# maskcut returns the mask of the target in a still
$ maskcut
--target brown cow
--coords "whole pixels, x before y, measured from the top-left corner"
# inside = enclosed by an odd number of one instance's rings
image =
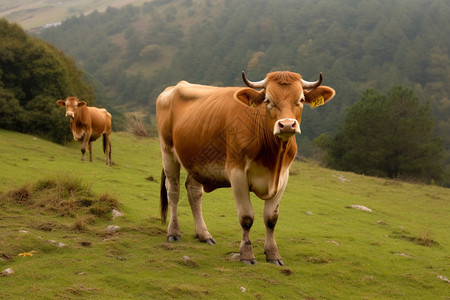
[[[177,217],[177,206],[179,199],[180,181],[180,164],[184,167],[188,174],[185,185],[194,219],[196,235],[200,241],[215,245],[215,241],[208,231],[202,215],[202,191],[210,192],[217,188],[231,187],[237,207],[239,221],[243,232],[240,247],[240,260],[247,264],[254,264],[255,260],[249,234],[254,218],[249,192],[252,192],[265,201],[264,218],[266,233],[264,249],[267,261],[280,265],[284,265],[275,242],[274,231],[278,216],[280,200],[287,184],[290,166],[296,155],[297,147],[294,135],[300,133],[301,116],[304,103],[313,107],[324,104],[336,94],[331,87],[321,86],[322,74],[317,82],[305,82],[299,74],[290,72],[270,72],[263,81],[249,82],[242,71],[243,81],[251,88],[231,87],[215,87],[192,84],[182,80],[175,86],[166,88],[159,96],[156,103],[158,129],[160,140],[163,164],[161,187],[161,220],[165,222],[168,207],[170,211],[170,218],[167,235],[168,241],[180,241],[180,229]]]
[[[92,142],[96,140],[101,136],[103,136],[103,149],[106,156],[106,164],[111,167],[111,144],[110,140],[111,128],[111,114],[104,109],[93,107],[88,107],[85,101],[80,101],[75,97],[68,97],[65,101],[61,100],[57,100],[58,105],[66,108],[66,116],[70,116],[70,124],[74,139],[77,141],[82,141],[81,151],[82,153],[82,160],[85,160],[86,145],[89,144],[89,152],[90,160],[92,163]]]

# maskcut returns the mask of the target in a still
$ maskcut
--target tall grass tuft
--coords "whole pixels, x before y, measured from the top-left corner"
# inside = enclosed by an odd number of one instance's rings
[[[37,209],[43,212],[55,213],[59,216],[66,217],[77,217],[79,215],[87,215],[109,219],[112,217],[112,209],[119,207],[119,201],[108,193],[98,196],[93,193],[89,184],[85,182],[81,178],[68,175],[64,175],[53,178],[47,178],[39,180],[34,184],[27,183],[20,187],[2,194],[2,201],[28,206],[31,208]],[[80,223],[86,223],[81,218],[78,225],[74,225],[75,229],[79,230],[85,227]]]
[[[145,125],[143,121],[143,114],[139,112],[130,112],[132,113],[127,113],[125,117],[125,127],[126,131],[127,131],[138,137],[150,137],[150,135],[146,129]]]

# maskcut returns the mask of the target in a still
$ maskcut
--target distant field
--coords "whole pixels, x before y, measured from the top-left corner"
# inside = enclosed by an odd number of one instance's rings
[[[230,189],[221,189],[205,195],[203,209],[206,222],[218,245],[212,246],[197,242],[194,237],[194,225],[185,191],[182,190],[179,212],[183,241],[172,244],[166,243],[166,227],[159,222],[159,190],[161,165],[158,139],[138,139],[126,133],[112,133],[112,151],[113,167],[106,167],[100,141],[94,144],[94,163],[80,161],[79,143],[62,146],[31,136],[0,130],[0,272],[9,268],[15,270],[13,275],[0,277],[0,299],[191,299],[195,298],[228,299],[449,299],[450,284],[443,280],[450,277],[450,189],[368,177],[321,168],[313,163],[295,162],[286,192],[281,202],[279,221],[276,228],[277,243],[286,266],[280,267],[267,263],[263,252],[264,228],[262,217],[263,201],[253,197],[256,217],[251,234],[258,265],[247,266],[235,261],[232,255],[238,251],[241,233]],[[118,208],[125,216],[112,219],[111,212],[103,212],[92,203],[105,196],[119,201]],[[67,198],[56,196],[50,192],[62,181],[69,185]],[[120,226],[119,232],[108,234],[105,230],[108,225]],[[369,212],[348,208],[352,205],[363,205],[373,210]],[[77,186],[91,190],[89,195],[78,192]]]
[[[37,29],[45,25],[60,22],[72,16],[77,16],[83,14],[88,14],[96,10],[100,12],[104,11],[109,7],[114,7],[118,8],[129,4],[138,5],[152,0],[64,0],[60,1],[54,0],[2,0],[0,3],[0,18],[5,18],[10,21],[19,23],[25,30]]]

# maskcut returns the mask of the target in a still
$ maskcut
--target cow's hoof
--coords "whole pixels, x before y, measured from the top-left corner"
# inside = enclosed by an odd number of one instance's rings
[[[208,238],[210,239],[202,240],[201,241],[201,242],[206,243],[210,245],[215,245],[216,243],[216,241],[212,238]]]
[[[168,242],[177,242],[181,241],[181,236],[177,235],[170,235],[172,236],[168,236],[167,239]]]
[[[247,265],[253,265],[257,263],[256,259],[244,259],[240,261]]]
[[[284,266],[284,264],[282,260],[281,259],[279,260],[268,260],[268,262],[274,264],[278,266]]]

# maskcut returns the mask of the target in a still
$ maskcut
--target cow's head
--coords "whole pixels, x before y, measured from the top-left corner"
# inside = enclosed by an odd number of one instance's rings
[[[87,104],[86,103],[85,101],[79,101],[78,98],[74,97],[67,97],[65,101],[61,100],[57,100],[57,104],[62,107],[65,107],[66,109],[66,116],[68,116],[72,118],[74,118],[77,110],[78,108],[83,106]]]
[[[281,72],[274,72],[267,74],[266,78],[258,82],[252,82],[247,79],[243,70],[242,75],[244,83],[252,89],[243,89],[238,92],[236,96],[239,100],[251,106],[265,105],[267,113],[270,128],[273,128],[273,134],[285,141],[289,140],[293,135],[301,133],[300,126],[303,107],[304,102],[312,107],[323,105],[334,97],[335,93],[334,89],[326,86],[320,86],[322,79],[322,74],[320,73],[319,80],[314,82],[310,82],[303,80],[300,74],[285,71]],[[254,89],[262,89],[260,92]]]

